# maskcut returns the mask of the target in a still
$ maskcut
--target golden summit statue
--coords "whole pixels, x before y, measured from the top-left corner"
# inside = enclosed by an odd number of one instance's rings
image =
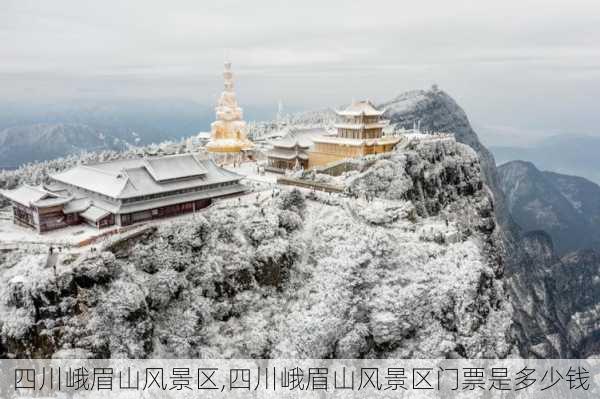
[[[211,136],[210,140],[206,145],[207,151],[211,153],[232,154],[238,154],[254,148],[254,144],[246,137],[246,123],[243,119],[243,111],[238,105],[234,91],[233,76],[231,69],[231,62],[225,62],[225,68],[223,73],[224,79],[224,90],[221,94],[215,109],[216,113],[216,119],[211,125]]]

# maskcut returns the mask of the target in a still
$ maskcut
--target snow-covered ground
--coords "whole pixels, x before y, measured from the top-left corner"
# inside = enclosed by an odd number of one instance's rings
[[[0,217],[0,245],[9,245],[21,243],[29,243],[55,245],[75,245],[79,242],[93,237],[110,230],[99,230],[88,225],[82,224],[48,232],[43,234],[38,234],[35,230],[14,224],[11,215],[10,217]],[[10,215],[11,209],[8,207],[0,210],[3,216]]]
[[[13,223],[11,207],[0,208],[0,249],[4,247],[12,247],[26,243],[31,244],[36,244],[48,246],[60,246],[69,247],[72,252],[80,243],[94,237],[100,237],[99,242],[103,241],[102,236],[109,235],[117,237],[121,234],[117,233],[119,226],[114,226],[102,229],[98,229],[84,223],[55,230],[40,234],[33,229],[17,225]],[[215,201],[214,206],[220,207],[227,205],[246,204],[251,203],[257,200],[256,194],[261,191],[265,191],[265,187],[255,183],[254,188],[250,181],[251,190],[245,195],[235,198],[229,198]],[[193,219],[194,214],[190,213],[162,219],[140,223],[134,226],[133,229],[149,226],[175,222],[179,220]],[[259,200],[266,197],[266,194],[259,195]],[[199,210],[198,213],[203,212],[207,210]]]
[[[259,173],[258,164],[256,161],[251,161],[247,162],[244,162],[234,167],[233,165],[225,165],[224,167],[229,170],[238,174],[245,176],[247,180],[250,180],[251,182],[264,183],[270,185],[276,184],[277,177],[282,176],[278,174],[265,171],[263,174]]]

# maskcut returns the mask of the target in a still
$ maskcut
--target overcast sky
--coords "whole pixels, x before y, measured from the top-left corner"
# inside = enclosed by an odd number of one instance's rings
[[[463,106],[487,144],[525,143],[545,135],[564,133],[600,133],[600,0],[408,1],[257,0],[249,1],[140,1],[104,0],[49,1],[3,0],[0,9],[0,100],[52,101],[82,98],[179,98],[212,104],[222,85],[220,73],[224,56],[233,60],[240,105],[274,105],[281,99],[288,109],[311,109],[342,104],[353,98],[369,98],[375,101],[385,101],[404,91],[438,84]]]

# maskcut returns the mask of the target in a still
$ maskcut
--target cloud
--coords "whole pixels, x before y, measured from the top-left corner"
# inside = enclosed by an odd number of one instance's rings
[[[598,125],[599,120],[582,115],[591,96],[599,95],[598,64],[600,33],[600,3],[596,0],[530,0],[509,0],[497,2],[467,0],[445,1],[371,1],[309,0],[294,2],[273,0],[204,2],[195,0],[162,2],[106,0],[53,1],[5,0],[0,11],[0,99],[41,97],[70,98],[84,95],[151,97],[211,98],[221,87],[220,71],[226,52],[233,61],[241,99],[254,104],[275,103],[278,99],[309,108],[342,103],[353,97],[388,98],[403,90],[426,87],[435,81],[457,98],[473,118],[489,125],[522,125],[525,132],[542,128],[541,117],[561,126],[562,122],[555,115],[566,98],[570,103],[563,107],[565,124],[580,120]]]

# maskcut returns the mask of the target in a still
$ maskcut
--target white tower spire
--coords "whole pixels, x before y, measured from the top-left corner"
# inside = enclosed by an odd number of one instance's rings
[[[233,92],[234,87],[233,78],[233,73],[231,70],[231,62],[229,61],[225,61],[224,64],[224,70],[223,74],[224,80],[224,87],[225,91],[229,92]]]

